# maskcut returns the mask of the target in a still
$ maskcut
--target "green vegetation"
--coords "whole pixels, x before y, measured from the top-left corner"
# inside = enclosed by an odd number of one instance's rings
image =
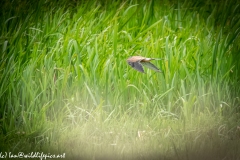
[[[0,148],[1,152],[23,153],[36,152],[66,154],[66,159],[168,159],[231,159],[235,160],[240,159],[240,60],[240,2],[231,0],[223,1],[176,1],[158,0],[140,1],[134,0],[122,2],[118,1],[52,1],[48,0],[32,2],[25,0],[18,1],[10,0],[3,0],[0,9],[0,57]],[[164,72],[160,73],[146,69],[146,75],[133,69],[126,63],[126,59],[133,55],[139,55],[147,57],[164,58],[165,60],[152,62]]]

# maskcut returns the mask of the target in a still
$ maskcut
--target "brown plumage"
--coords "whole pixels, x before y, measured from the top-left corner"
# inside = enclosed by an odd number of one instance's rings
[[[143,65],[149,68],[158,72],[161,72],[161,70],[156,67],[156,66],[149,62],[152,60],[154,60],[154,58],[148,58],[140,56],[133,56],[127,59],[127,63],[133,68],[138,71],[144,73],[144,70],[142,66]]]

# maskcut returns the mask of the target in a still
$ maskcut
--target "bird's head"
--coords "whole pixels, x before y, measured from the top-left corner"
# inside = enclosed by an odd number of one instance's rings
[[[128,61],[126,62],[132,67],[134,67],[134,62]]]

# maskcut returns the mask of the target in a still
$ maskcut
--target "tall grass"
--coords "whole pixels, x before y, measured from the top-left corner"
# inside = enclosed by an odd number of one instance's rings
[[[69,157],[91,158],[104,156],[111,156],[113,152],[121,159],[137,159],[146,157],[155,158],[160,156],[164,159],[190,159],[206,153],[202,158],[217,159],[225,157],[229,159],[239,159],[239,111],[239,47],[239,34],[240,30],[239,11],[239,3],[232,1],[221,2],[201,1],[150,1],[144,2],[132,0],[123,2],[117,1],[62,1],[58,2],[46,1],[40,1],[34,4],[27,1],[4,1],[1,10],[0,49],[1,47],[0,84],[0,109],[1,141],[1,150],[14,152],[40,150],[55,152],[66,152]],[[163,73],[157,73],[146,69],[146,74],[138,73],[126,64],[126,59],[133,55],[138,55],[165,59],[152,62],[160,67]]]

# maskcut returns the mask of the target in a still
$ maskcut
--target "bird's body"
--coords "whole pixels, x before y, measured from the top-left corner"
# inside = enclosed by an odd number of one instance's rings
[[[149,62],[152,60],[156,60],[153,58],[148,58],[140,56],[133,56],[129,58],[128,57],[127,61],[130,66],[136,70],[140,72],[144,73],[143,65],[149,68],[158,72],[161,72],[161,70],[156,67],[156,66]]]

